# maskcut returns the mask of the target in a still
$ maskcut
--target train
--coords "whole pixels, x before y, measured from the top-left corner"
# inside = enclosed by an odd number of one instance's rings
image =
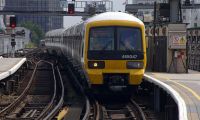
[[[139,19],[131,14],[120,12],[105,12],[91,17],[84,21],[76,25],[72,26],[68,28],[63,28],[50,31],[45,34],[45,46],[49,49],[60,49],[64,55],[71,59],[73,64],[79,66],[79,72],[84,78],[82,82],[92,88],[104,86],[109,87],[136,87],[141,84],[143,76],[145,71],[147,58],[146,57],[145,27],[143,22]]]

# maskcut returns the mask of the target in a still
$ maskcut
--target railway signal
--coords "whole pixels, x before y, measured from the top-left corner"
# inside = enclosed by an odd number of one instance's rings
[[[16,17],[10,17],[10,27],[14,29],[16,26]]]
[[[12,54],[13,59],[15,56],[14,52],[15,54],[15,47],[16,43],[15,38],[14,28],[12,31],[13,33],[11,35],[11,40]]]
[[[11,44],[12,48],[14,48],[16,44],[15,39],[16,34],[14,33],[12,33],[11,36]]]
[[[12,29],[11,39],[12,53],[12,57],[15,57],[14,53],[15,55],[15,47],[16,43],[15,38],[15,29],[17,21],[16,22],[16,17],[15,16],[11,16],[10,19],[10,26]]]
[[[71,3],[69,4],[68,5],[68,14],[74,14],[75,12],[75,4]]]
[[[11,43],[12,49],[16,44],[15,39],[13,38],[11,38]]]
[[[11,38],[15,38],[15,34],[11,34]]]

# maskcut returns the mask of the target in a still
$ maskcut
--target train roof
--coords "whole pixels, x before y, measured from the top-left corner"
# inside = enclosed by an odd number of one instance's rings
[[[110,20],[123,20],[137,22],[144,25],[142,21],[136,17],[130,14],[121,12],[104,12],[106,13],[99,14],[95,16],[90,18],[87,20],[86,19],[86,23],[95,22],[95,21]]]
[[[76,33],[76,34],[80,34],[80,33],[83,29],[84,24],[90,23],[91,22],[107,20],[122,20],[136,22],[139,24],[144,25],[144,24],[141,20],[134,16],[130,14],[121,12],[107,12],[103,13],[96,15],[92,17],[87,20],[77,24],[77,25],[72,26],[68,28],[64,28],[52,30],[47,32],[45,35],[46,37],[51,36],[55,36],[68,35],[72,35]]]
[[[44,35],[46,36],[59,36],[63,34],[65,30],[68,30],[65,28],[60,28],[62,29],[57,29],[49,31]]]

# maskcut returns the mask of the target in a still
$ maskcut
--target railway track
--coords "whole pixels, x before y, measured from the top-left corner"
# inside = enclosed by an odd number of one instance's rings
[[[51,110],[45,118],[44,116],[44,120],[47,120],[55,118],[56,114],[58,114],[59,111],[62,107],[64,103],[64,86],[62,77],[59,69],[57,65],[56,70],[57,82],[58,82],[57,86],[58,90],[57,89],[55,97],[56,98],[52,99],[52,108]]]
[[[118,100],[116,99],[112,101],[108,100],[100,100],[94,96],[92,95],[86,95],[85,98],[85,110],[84,115],[81,120],[153,120],[148,118],[150,118],[150,116],[145,116],[148,114],[143,110],[143,106],[136,103],[133,99],[129,98],[125,98],[125,100]],[[120,99],[122,98],[117,98]]]
[[[40,61],[37,63],[28,85],[21,95],[12,103],[1,111],[0,115],[0,119],[35,119],[52,119],[62,106],[63,104],[64,92],[64,88],[62,78],[58,67],[54,67],[53,64],[47,61]],[[47,65],[42,65],[40,64],[45,64]]]
[[[27,77],[27,75],[31,74],[31,73],[28,73],[25,78],[25,80],[23,81],[26,81],[26,82],[24,82],[24,84],[25,85],[27,86],[25,88],[21,88],[22,92],[18,97],[17,95],[17,98],[10,104],[9,105],[4,107],[0,112],[0,118],[4,118],[7,114],[8,113],[14,108],[15,108],[16,105],[20,103],[20,102],[24,97],[27,93],[33,80],[33,75],[36,70],[36,66],[33,71],[30,79],[28,75]],[[28,82],[28,84],[26,84],[27,81]]]
[[[8,94],[8,93],[1,96],[0,105],[0,114],[5,110],[7,106],[8,106],[19,97],[21,93],[25,90],[30,80],[32,73],[33,75],[33,70],[27,69],[26,68],[25,72],[21,73],[22,76],[18,77],[19,78],[17,82],[15,83],[13,87],[13,91],[12,92]],[[34,67],[34,66],[30,64],[30,67]]]
[[[142,108],[143,106],[138,105],[135,101],[129,98],[124,98],[127,100],[123,101],[115,102],[109,101],[109,103],[105,102],[105,100],[100,100],[94,96],[90,94],[85,93],[82,86],[78,80],[78,79],[71,68],[68,65],[67,70],[68,68],[68,73],[72,76],[74,83],[82,94],[83,94],[85,100],[84,101],[85,106],[84,107],[83,111],[84,111],[80,119],[83,120],[146,120],[146,117],[144,112]],[[114,101],[119,101],[115,99]]]
[[[103,105],[101,106],[102,110],[102,115],[103,113],[102,119],[107,120],[146,120],[146,118],[143,111],[142,110],[136,102],[131,99],[130,100],[128,103],[114,104]]]
[[[75,73],[74,72],[73,68],[69,66],[69,61],[65,58],[64,61],[60,61],[63,65],[63,73],[65,77],[65,83],[67,83],[68,85],[64,84],[69,88],[67,88],[68,92],[66,94],[66,101],[67,107],[71,112],[66,113],[63,117],[65,120],[80,119],[84,120],[88,120],[90,113],[91,113],[90,110],[91,107],[89,106],[91,105],[89,100],[85,92],[83,87],[78,80],[78,79]],[[66,62],[67,60],[68,62]],[[70,94],[69,92],[70,90]],[[74,108],[75,106],[75,110]],[[72,100],[74,101],[71,101]]]
[[[78,86],[79,90],[84,97],[85,104],[84,113],[81,117],[82,120],[133,120],[144,120],[148,119],[149,120],[151,117],[150,112],[144,111],[142,105],[138,105],[136,102],[131,99],[127,100],[130,102],[121,102],[116,104],[114,103],[109,104],[102,102],[94,98],[92,99],[85,94],[83,89],[76,77],[76,76],[71,69],[72,68],[67,68],[70,75],[72,75],[75,81],[76,86]],[[59,87],[60,86],[64,88],[63,84],[64,83],[59,82],[60,85],[59,85],[55,87],[58,87],[55,91],[57,91],[58,95],[52,95],[52,99],[48,102],[44,100],[43,101],[43,102],[34,101],[30,104],[26,105],[25,110],[26,112],[22,116],[21,118],[26,119],[51,119],[55,118],[56,114],[57,116],[60,109],[61,109],[64,103],[64,89],[60,88]],[[62,78],[59,71],[58,67],[56,67],[55,71],[54,69],[54,74],[57,74],[55,78],[60,80],[56,81],[61,81]],[[30,55],[30,61],[34,63],[38,61],[38,57],[34,56],[34,52],[33,55]],[[33,96],[37,98],[34,99],[43,99],[47,96]],[[43,67],[39,69],[42,70],[48,70],[44,67]],[[38,111],[43,111],[42,114],[38,114],[37,110]],[[70,109],[70,106],[66,108]],[[66,117],[69,113],[65,115]],[[53,99],[53,98],[57,98],[58,99]],[[29,99],[33,99],[35,98],[31,98]],[[31,58],[34,57],[35,57],[36,58]],[[45,88],[44,85],[43,88]],[[53,103],[55,104],[50,104]]]
[[[42,56],[43,54],[41,53],[43,53],[41,49],[39,48],[35,48],[37,49],[34,49],[26,53],[25,54],[24,56],[29,60],[35,63],[42,59],[43,58],[47,56]]]
[[[91,100],[89,107],[90,105],[89,113],[87,119],[92,120],[147,120],[144,112],[141,108],[134,100],[130,99],[126,102],[112,103],[102,103],[97,101],[99,100],[93,100],[95,99]],[[85,118],[84,120],[86,120]]]
[[[88,103],[90,108],[91,109],[87,109],[89,110],[88,113],[87,119],[90,120],[100,120],[100,116],[101,112],[100,110],[101,106],[99,105],[98,101],[93,98],[90,98],[90,102]],[[83,120],[85,120],[84,118]]]

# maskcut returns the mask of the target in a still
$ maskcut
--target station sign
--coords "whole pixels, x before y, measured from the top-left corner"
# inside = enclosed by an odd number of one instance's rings
[[[169,32],[169,48],[172,49],[186,49],[186,42],[187,40],[186,35],[186,31],[181,31],[183,32],[180,31],[178,32]]]
[[[168,32],[167,38],[168,36],[168,48],[171,49],[186,49],[187,35],[187,31],[186,24],[182,23],[184,24],[179,23],[181,24],[168,24],[168,30],[167,34]]]

